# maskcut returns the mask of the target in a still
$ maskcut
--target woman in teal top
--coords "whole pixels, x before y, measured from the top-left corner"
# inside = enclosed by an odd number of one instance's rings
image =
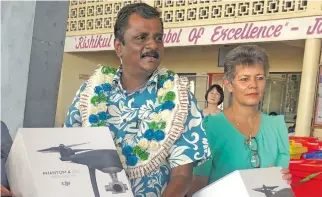
[[[284,168],[288,168],[289,160],[290,159],[289,152],[288,135],[283,116],[271,116],[261,113],[261,122],[259,131],[253,140],[253,144],[251,148],[245,144],[245,136],[240,133],[228,120],[223,112],[222,112],[217,115],[205,117],[204,124],[206,128],[209,143],[213,158],[202,166],[195,168],[194,173],[198,175],[209,176],[209,184],[221,178],[235,170],[256,168],[256,155],[253,162],[251,162],[257,143],[257,152],[260,162],[259,167],[280,166]],[[213,166],[217,169],[212,170]]]
[[[194,169],[194,180],[188,195],[190,196],[197,191],[232,172],[236,170],[259,168],[263,168],[273,166],[279,166],[283,168],[288,168],[290,157],[289,148],[288,131],[283,116],[270,116],[258,111],[258,105],[263,98],[269,66],[268,57],[264,50],[256,46],[241,46],[234,49],[227,54],[225,64],[224,84],[228,91],[232,93],[232,105],[224,111],[214,116],[208,116],[204,118],[203,125],[206,131],[212,158],[205,163],[199,166]],[[291,177],[288,170],[284,169],[281,174],[287,174],[282,177],[289,182]]]

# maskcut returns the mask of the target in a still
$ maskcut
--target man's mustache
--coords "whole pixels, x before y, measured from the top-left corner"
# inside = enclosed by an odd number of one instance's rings
[[[152,57],[156,59],[160,58],[159,57],[159,56],[158,52],[154,51],[148,51],[150,52],[143,53],[141,56],[141,58],[148,57]]]

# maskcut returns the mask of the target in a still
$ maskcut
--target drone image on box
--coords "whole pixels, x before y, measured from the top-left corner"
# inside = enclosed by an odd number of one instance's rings
[[[110,149],[101,149],[97,150],[89,149],[73,149],[70,147],[82,145],[88,143],[80,143],[82,144],[77,144],[66,146],[61,144],[57,147],[53,147],[45,149],[38,150],[38,152],[46,153],[59,152],[61,157],[60,158],[61,161],[69,161],[73,163],[84,165],[88,166],[92,186],[95,197],[100,197],[95,173],[97,169],[98,170],[104,173],[108,173],[111,176],[112,182],[105,186],[105,190],[114,194],[125,193],[128,189],[127,185],[123,183],[118,180],[117,173],[121,172],[123,169],[122,165],[120,161],[119,156],[116,150]]]
[[[277,186],[268,186],[262,185],[264,186],[260,188],[256,188],[252,190],[259,192],[264,193],[266,197],[294,197],[293,191],[289,188],[285,188],[278,191],[273,190],[279,187]]]

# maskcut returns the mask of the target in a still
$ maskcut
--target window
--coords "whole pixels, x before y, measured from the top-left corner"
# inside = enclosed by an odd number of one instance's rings
[[[298,100],[300,87],[301,75],[300,73],[271,73],[267,81],[264,97],[262,102],[261,109],[263,112],[268,114],[272,112],[276,112],[277,114],[281,114],[285,116],[285,121],[289,123],[295,122],[294,118],[297,112]]]

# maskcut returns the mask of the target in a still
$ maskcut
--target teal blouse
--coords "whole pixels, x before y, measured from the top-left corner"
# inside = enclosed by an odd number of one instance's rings
[[[253,153],[245,144],[246,137],[239,132],[229,121],[225,116],[223,112],[222,112],[214,116],[208,116],[204,118],[203,124],[206,131],[210,149],[212,154],[212,159],[199,166],[194,168],[194,175],[209,176],[209,184],[236,170],[251,169],[251,158]],[[284,120],[284,116],[270,116],[261,112],[261,125],[256,137],[258,148],[258,153],[260,160],[260,167],[269,167],[270,165],[279,166],[283,168],[288,168],[290,157],[288,131]]]

